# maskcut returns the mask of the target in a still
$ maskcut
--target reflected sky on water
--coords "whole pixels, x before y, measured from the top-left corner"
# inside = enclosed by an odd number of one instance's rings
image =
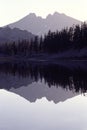
[[[86,130],[87,128],[87,121],[86,123],[87,115],[87,97],[82,95],[79,95],[72,98],[66,100],[66,101],[55,104],[53,101],[49,102],[45,97],[37,100],[36,102],[32,103],[20,96],[10,92],[8,92],[5,90],[0,90],[0,129],[3,130],[42,130],[59,130],[57,129],[64,130]]]

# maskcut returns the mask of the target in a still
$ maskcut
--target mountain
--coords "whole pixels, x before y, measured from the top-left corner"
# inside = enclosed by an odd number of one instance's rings
[[[0,72],[0,89],[5,89],[9,91],[17,94],[31,102],[34,102],[38,99],[40,99],[44,97],[49,101],[53,101],[55,103],[62,102],[79,94],[80,93],[73,93],[75,92],[68,90],[67,92],[66,89],[61,88],[61,86],[57,88],[58,87],[52,86],[53,87],[48,87],[48,85],[45,85],[43,81],[42,84],[39,80],[36,84],[35,80],[30,77],[24,77],[24,78],[16,74],[17,75],[7,74]]]
[[[82,71],[78,73],[74,68],[75,67],[71,66],[71,70],[68,66],[66,67],[55,65],[47,65],[43,64],[43,65],[36,63],[31,63],[29,64],[28,62],[8,63],[10,62],[6,63],[6,62],[4,63],[0,63],[0,89],[5,89],[12,92],[17,94],[30,101],[30,102],[34,102],[38,99],[40,99],[44,97],[49,101],[53,101],[55,103],[62,102],[79,94],[84,91],[84,92],[87,90],[84,85],[84,84],[87,85],[87,78],[82,77],[87,71]],[[80,75],[81,73],[81,78],[77,75]],[[79,83],[79,88],[78,86]],[[80,82],[79,80],[80,78]]]
[[[53,86],[53,87],[50,88],[42,82],[43,83],[39,82],[33,82],[33,83],[28,85],[25,87],[26,86],[22,86],[18,88],[16,88],[16,89],[12,87],[9,91],[17,94],[21,96],[31,102],[34,102],[38,99],[40,99],[44,97],[49,101],[52,101],[56,104],[60,102],[64,102],[64,101],[77,95],[79,95],[79,93],[77,94],[78,93],[73,93],[73,92],[69,90],[67,92],[66,90],[61,88],[61,86],[57,88]]]
[[[19,39],[20,41],[23,40],[29,40],[34,38],[36,36],[31,33],[25,30],[21,30],[18,28],[14,28],[12,29],[8,26],[7,26],[3,28],[0,28],[0,43],[11,42],[15,41],[16,43]]]
[[[74,24],[81,24],[81,21],[78,20],[68,16],[64,14],[61,14],[57,12],[56,11],[53,15],[49,14],[45,19],[41,17],[36,16],[36,14],[32,13],[31,13],[25,17],[18,21],[9,25],[11,28],[16,28],[14,27],[19,28],[23,30],[26,30],[36,35],[42,35],[48,32],[49,30],[54,31],[63,29],[65,27],[69,27],[73,25]]]
[[[65,89],[61,88],[61,86],[57,88],[53,86],[54,87],[49,88],[46,84],[45,86],[43,81],[42,83],[40,82],[34,82],[34,80],[29,77],[24,78],[20,77],[20,79],[18,75],[12,76],[14,75],[9,74],[5,75],[7,74],[0,73],[0,89],[5,89],[9,91],[17,94],[31,102],[35,102],[38,99],[40,99],[44,97],[49,101],[53,101],[55,103],[62,102],[79,94],[80,93],[76,94],[78,93],[73,93],[73,92],[69,90],[67,92]]]
[[[11,88],[17,89],[23,86],[26,88],[28,85],[33,83],[35,81],[33,79],[29,77],[23,78],[18,75],[6,74],[1,72],[0,75],[0,89],[4,89],[8,90],[13,89]]]

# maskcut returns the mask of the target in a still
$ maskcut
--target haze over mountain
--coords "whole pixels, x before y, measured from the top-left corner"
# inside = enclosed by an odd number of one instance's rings
[[[16,28],[14,27],[19,28],[23,30],[26,30],[36,35],[42,35],[48,32],[49,30],[54,31],[63,29],[65,27],[69,27],[73,25],[74,24],[81,24],[81,21],[78,20],[68,16],[64,14],[61,14],[57,12],[56,11],[53,15],[49,14],[46,18],[43,18],[39,16],[35,16],[37,15],[35,13],[31,13],[20,20],[16,22],[9,25],[11,28]]]
[[[31,33],[25,30],[21,30],[17,28],[12,29],[8,26],[7,26],[3,28],[0,28],[0,43],[4,43],[7,42],[5,43],[9,42],[13,42],[13,41],[17,42],[18,40],[22,41],[20,40],[26,40],[24,39],[28,40],[33,39],[35,36]]]

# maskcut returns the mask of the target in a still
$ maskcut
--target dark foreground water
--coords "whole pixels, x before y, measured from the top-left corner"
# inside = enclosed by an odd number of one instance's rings
[[[8,63],[1,63],[0,66],[0,130],[87,130],[87,76],[87,62],[78,62],[74,61],[72,62],[60,62],[56,64],[52,64],[44,63],[46,64],[40,63],[42,64],[34,63],[14,63],[16,64]]]

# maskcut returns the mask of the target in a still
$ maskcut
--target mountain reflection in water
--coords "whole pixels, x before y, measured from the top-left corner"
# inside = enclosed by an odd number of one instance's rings
[[[0,88],[8,89],[8,90],[12,88],[10,87],[18,88],[22,86],[26,86],[32,82],[38,82],[38,81],[42,82],[42,80],[44,80],[44,84],[47,84],[49,87],[54,86],[57,88],[60,87],[66,90],[68,90],[73,91],[77,93],[79,92],[83,93],[87,91],[87,62],[82,62],[77,64],[74,62],[70,64],[61,64],[63,65],[55,64],[47,64],[27,63],[23,62],[25,63],[6,63],[0,64],[0,79],[1,84]],[[4,81],[5,79],[5,83]]]

